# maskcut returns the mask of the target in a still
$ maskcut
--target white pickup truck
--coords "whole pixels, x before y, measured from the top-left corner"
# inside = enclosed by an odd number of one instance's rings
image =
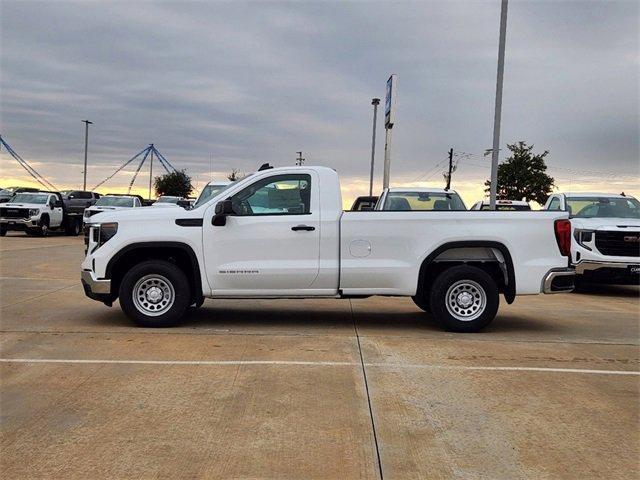
[[[162,327],[177,324],[190,306],[200,306],[205,298],[303,298],[307,297],[358,298],[376,295],[411,297],[420,308],[429,312],[448,330],[467,332],[478,331],[490,323],[497,313],[500,292],[510,304],[516,295],[572,291],[574,271],[568,266],[570,223],[565,212],[376,211],[344,212],[337,173],[330,168],[301,166],[263,170],[244,178],[193,210],[171,209],[135,209],[101,213],[91,225],[81,275],[86,295],[110,306],[117,297],[124,312],[139,326]]]
[[[566,211],[570,216],[573,230],[572,241],[572,262],[576,270],[576,283],[595,283],[640,285],[640,202],[633,197],[618,194],[598,193],[555,193],[548,198],[545,209],[551,211]]]

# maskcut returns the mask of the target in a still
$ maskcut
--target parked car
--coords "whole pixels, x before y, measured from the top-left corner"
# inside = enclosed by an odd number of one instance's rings
[[[428,187],[424,188],[402,187],[391,188],[385,189],[376,205],[376,210],[397,211],[429,211],[434,210],[463,211],[467,210],[465,205],[461,198],[456,191]]]
[[[72,190],[61,191],[63,199],[65,205],[69,211],[82,214],[86,208],[95,204],[100,197],[100,194],[88,191]]]
[[[207,184],[203,189],[197,199],[193,205],[193,209],[205,203],[210,199],[216,196],[232,184],[232,182],[228,181],[212,181]]]
[[[572,262],[576,270],[576,279],[579,283],[640,284],[640,203],[635,197],[605,193],[567,193],[556,193],[549,198],[544,208],[549,211],[563,211],[569,213],[573,227],[571,257]]]
[[[104,212],[133,208],[142,207],[143,204],[140,196],[132,195],[123,195],[109,194],[100,197],[95,204],[85,209],[83,216],[84,222],[87,223],[92,216]]]
[[[350,210],[353,211],[367,211],[374,210],[376,205],[379,198],[378,196],[360,196],[355,199]]]
[[[7,187],[9,188],[4,188],[0,190],[0,203],[5,203],[10,201],[13,196],[17,193],[30,192],[36,192],[40,190],[38,188],[30,187]]]
[[[0,203],[4,203],[10,201],[14,194],[12,191],[5,189],[0,189]]]
[[[496,210],[505,211],[530,211],[531,209],[529,203],[523,200],[496,200]],[[475,203],[471,208],[471,210],[480,210],[487,211],[491,210],[490,201],[488,200],[484,200]]]
[[[27,192],[15,194],[11,201],[3,204],[0,208],[0,235],[5,236],[7,231],[15,230],[24,231],[28,234],[37,234],[41,236],[46,236],[50,230],[63,230],[70,235],[77,235],[81,232],[82,214],[71,212],[65,207],[62,195],[58,192],[43,192]]]
[[[568,267],[571,228],[567,212],[498,212],[490,216],[470,214],[464,211],[379,211],[343,212],[338,174],[330,168],[305,166],[267,169],[233,183],[220,195],[191,210],[173,209],[133,209],[102,213],[89,224],[86,256],[80,269],[86,295],[110,306],[118,297],[122,309],[138,326],[163,327],[177,324],[191,305],[200,306],[206,298],[250,298],[305,297],[358,298],[374,295],[407,296],[450,330],[465,332],[479,331],[491,322],[497,313],[500,292],[509,304],[519,295],[572,291],[574,271]],[[445,194],[438,199],[451,200]]]

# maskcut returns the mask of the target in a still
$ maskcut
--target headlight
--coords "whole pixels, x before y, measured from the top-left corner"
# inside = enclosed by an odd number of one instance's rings
[[[578,229],[577,227],[574,231],[574,238],[579,245],[588,250],[592,250],[592,248],[586,244],[592,242],[594,237],[594,230]]]
[[[90,212],[87,210],[85,210],[83,215],[85,218],[89,218],[90,216]]]
[[[113,237],[117,233],[118,227],[118,223],[114,222],[109,223],[105,223],[99,224],[98,241],[98,247],[102,246],[105,243]]]
[[[90,252],[91,253],[111,239],[117,233],[118,227],[118,223],[114,222],[109,223],[96,223],[86,224],[85,229],[85,244]]]
[[[29,209],[29,216],[36,216],[40,213],[38,209]]]

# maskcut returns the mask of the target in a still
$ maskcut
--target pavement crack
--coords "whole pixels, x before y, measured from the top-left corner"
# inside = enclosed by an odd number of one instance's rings
[[[372,404],[364,360],[358,331],[351,299],[349,299],[350,310],[353,321],[354,332],[356,337],[361,366],[367,399],[369,413],[374,441],[378,468],[380,480],[384,480],[383,469],[381,459],[376,427],[373,412]]]

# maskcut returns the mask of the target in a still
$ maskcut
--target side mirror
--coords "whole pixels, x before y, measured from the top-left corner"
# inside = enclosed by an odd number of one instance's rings
[[[212,220],[212,226],[222,226],[226,225],[226,217],[233,214],[233,205],[230,199],[225,200],[217,203],[215,209],[215,214]]]
[[[215,209],[216,216],[217,215],[229,215],[233,214],[233,205],[231,199],[227,199],[225,200],[217,203]]]

